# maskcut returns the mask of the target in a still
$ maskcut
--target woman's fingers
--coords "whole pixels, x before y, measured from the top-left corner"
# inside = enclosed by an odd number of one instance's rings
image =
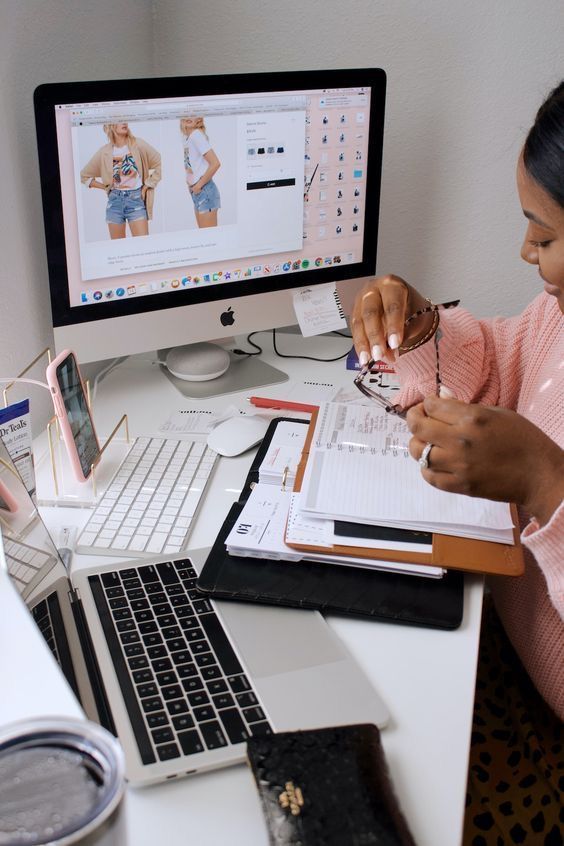
[[[409,293],[406,283],[397,276],[388,276],[383,279],[380,287],[386,342],[389,349],[396,350],[403,341],[405,320],[410,316],[407,312]]]
[[[360,292],[356,299],[351,319],[351,326],[354,345],[361,364],[365,364],[368,356],[377,360],[390,356],[390,351],[397,349],[403,338],[403,328],[405,320],[409,292],[406,284],[399,277],[387,276],[374,279]]]

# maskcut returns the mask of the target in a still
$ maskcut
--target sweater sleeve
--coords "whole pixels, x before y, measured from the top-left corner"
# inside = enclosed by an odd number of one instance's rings
[[[82,169],[80,173],[81,182],[84,184],[89,185],[92,179],[101,178],[101,161],[102,151],[100,148],[94,155],[86,165]]]
[[[144,185],[150,188],[154,188],[161,179],[161,156],[159,152],[149,144],[141,139],[137,139],[138,146],[142,154],[145,158],[146,172],[144,175]]]
[[[530,550],[546,579],[550,600],[564,621],[564,564],[562,554],[564,547],[564,500],[546,525],[540,528],[534,520],[530,522],[524,530],[521,537],[523,544]]]
[[[526,363],[526,351],[534,341],[534,334],[541,323],[546,303],[546,295],[540,295],[518,316],[509,318],[477,319],[462,308],[440,312],[440,328],[439,355],[441,382],[459,399],[466,402],[478,402],[488,405],[497,405],[512,409],[516,408]],[[400,356],[395,365],[402,389],[398,400],[401,405],[409,407],[436,390],[436,358],[434,341],[429,341],[420,348]]]

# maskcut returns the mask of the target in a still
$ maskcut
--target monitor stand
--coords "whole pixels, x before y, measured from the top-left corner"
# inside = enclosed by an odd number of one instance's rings
[[[161,364],[161,370],[181,394],[190,399],[205,399],[268,385],[280,383],[288,380],[288,374],[262,361],[260,356],[240,356],[230,353],[230,363],[228,369],[219,377],[203,381],[192,381],[181,379],[174,375],[165,367]],[[160,360],[166,360],[168,349],[158,351]]]

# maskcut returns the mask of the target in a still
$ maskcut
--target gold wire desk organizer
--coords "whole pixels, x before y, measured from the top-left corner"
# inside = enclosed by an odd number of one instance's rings
[[[127,454],[131,445],[127,415],[124,413],[109,436],[103,443],[97,461],[91,465],[91,471],[87,480],[83,482],[78,481],[75,477],[69,460],[65,445],[60,435],[56,416],[52,417],[47,426],[47,435],[49,451],[49,468],[44,467],[43,472],[38,477],[38,503],[42,505],[53,505],[83,507],[91,507],[96,504]],[[124,428],[124,438],[118,438],[117,433]]]
[[[44,460],[46,456],[36,456],[34,451],[34,459],[37,490],[37,504],[42,505],[53,505],[87,507],[95,505],[109,483],[130,448],[130,439],[127,415],[124,414],[102,446],[97,460],[92,466],[88,480],[80,483],[74,476],[62,437],[56,415],[49,420],[46,430],[49,460]],[[47,356],[48,362],[52,362],[52,353],[50,348],[46,348],[29,363],[3,390],[4,407],[8,407],[8,393],[20,379],[24,377],[43,357]],[[91,408],[90,384],[85,380],[88,407]],[[125,439],[119,439],[115,436],[123,426],[125,433]]]

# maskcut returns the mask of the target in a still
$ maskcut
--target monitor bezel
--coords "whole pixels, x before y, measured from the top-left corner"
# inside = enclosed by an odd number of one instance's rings
[[[159,77],[41,84],[34,91],[34,104],[48,270],[53,327],[63,327],[161,310],[273,292],[374,275],[376,267],[385,109],[386,75],[382,68],[359,68],[195,76],[187,77]],[[55,105],[146,98],[182,97],[261,92],[360,87],[371,88],[363,246],[362,260],[358,262],[271,276],[167,292],[126,300],[102,302],[71,307],[70,303],[55,112]]]

